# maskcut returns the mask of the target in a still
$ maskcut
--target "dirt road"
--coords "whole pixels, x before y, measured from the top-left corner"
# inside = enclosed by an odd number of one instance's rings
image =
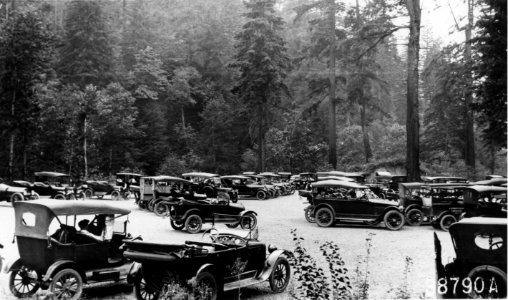
[[[368,299],[395,299],[400,291],[408,292],[412,298],[435,298],[434,287],[435,276],[433,235],[434,229],[430,226],[413,227],[405,226],[401,231],[389,231],[382,226],[374,227],[341,224],[330,228],[321,228],[305,220],[303,210],[305,205],[298,195],[292,195],[262,201],[251,199],[239,200],[245,207],[258,213],[259,240],[269,244],[273,244],[280,248],[291,250],[295,247],[290,230],[296,228],[299,236],[304,238],[304,245],[314,256],[320,266],[326,269],[325,262],[319,251],[319,246],[326,241],[334,241],[340,248],[342,257],[349,271],[349,276],[354,283],[359,273],[362,279],[368,278]],[[190,234],[173,230],[169,223],[169,219],[160,218],[149,212],[139,208],[130,200],[117,203],[132,210],[129,219],[128,229],[134,235],[140,234],[145,241],[180,243],[186,240],[208,240],[208,234]],[[13,209],[9,203],[1,202],[0,207],[0,218],[2,226],[0,233],[0,241],[5,247],[2,252],[9,260],[17,255],[16,244],[12,244],[14,227]],[[135,299],[131,288],[125,285],[87,288],[84,292],[88,299]],[[242,289],[241,299],[288,299],[296,284],[292,282],[285,294],[276,295],[270,294],[268,284]],[[443,244],[444,262],[453,255],[451,241],[447,232],[436,231]],[[13,299],[8,286],[8,275],[3,273],[0,277],[0,299]],[[371,238],[370,254],[367,255],[367,238]],[[226,226],[218,225],[219,230],[227,231]],[[44,292],[39,292],[37,297],[44,298]],[[210,225],[205,223],[203,230],[209,229]],[[406,257],[410,258],[410,263],[406,263]],[[227,297],[233,297],[237,294],[233,293]]]

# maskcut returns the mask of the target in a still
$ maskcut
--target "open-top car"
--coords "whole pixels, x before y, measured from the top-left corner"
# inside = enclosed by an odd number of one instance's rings
[[[110,195],[112,199],[116,200],[120,198],[120,194],[119,187],[111,184],[106,181],[92,180],[88,180],[83,183],[81,187],[84,191],[85,197],[89,199],[93,198],[94,196],[100,199],[107,195]]]
[[[35,191],[29,187],[24,186],[15,182],[0,182],[0,201],[8,201],[12,203],[19,201],[39,199],[39,195]]]
[[[236,203],[238,199],[238,191],[232,188],[227,188],[222,185],[221,180],[218,174],[207,173],[203,172],[192,172],[182,174],[183,178],[192,182],[193,184],[193,190],[197,193],[201,194],[205,194],[209,198],[229,198],[232,202]]]
[[[257,213],[253,211],[246,211],[244,206],[239,203],[232,203],[227,199],[222,200],[214,199],[192,199],[184,198],[176,201],[172,199],[162,202],[169,207],[169,213],[171,226],[176,230],[180,230],[184,229],[190,233],[197,233],[201,231],[203,223],[214,222],[214,214],[241,216],[241,222],[231,222],[231,220],[221,220],[230,227],[254,228],[257,224]]]
[[[222,185],[225,187],[232,188],[238,191],[238,195],[245,196],[251,196],[255,197],[260,200],[268,199],[269,193],[268,188],[264,185],[257,182],[246,176],[240,175],[228,175],[226,176],[222,176],[220,177]]]
[[[441,298],[507,298],[507,218],[491,218],[475,217],[463,219],[450,226],[449,232],[452,240],[456,256],[452,262],[444,265],[442,257],[442,243],[434,232],[434,239],[436,254],[436,287],[437,295]]]
[[[71,176],[67,174],[56,172],[34,172],[35,177],[32,189],[39,195],[42,196],[48,196],[51,198],[56,199],[63,200],[71,198],[73,191]]]
[[[125,199],[128,199],[131,193],[135,195],[136,203],[140,198],[140,179],[143,175],[137,173],[125,172],[116,173],[116,185],[121,197]]]
[[[282,194],[282,190],[280,186],[276,186],[272,184],[270,180],[263,176],[254,174],[244,174],[247,173],[251,173],[249,172],[243,172],[244,176],[248,177],[253,181],[261,185],[265,186],[268,192],[268,197],[272,198],[280,196]]]
[[[213,228],[210,233],[211,242],[187,241],[183,244],[163,244],[143,242],[126,242],[124,255],[137,262],[129,277],[135,288],[135,294],[138,300],[158,299],[165,285],[178,285],[190,290],[195,299],[223,299],[223,292],[268,281],[273,292],[278,293],[283,292],[287,287],[290,277],[290,266],[288,260],[292,253],[261,242],[250,231],[246,236],[230,233],[219,233]]]
[[[462,217],[471,217],[478,216],[507,218],[507,187],[475,185],[472,186],[468,186],[464,191],[464,212]]]
[[[306,196],[311,205],[305,209],[305,214],[307,219],[314,219],[317,224],[321,227],[328,227],[333,225],[337,222],[341,222],[360,223],[373,226],[383,222],[388,229],[393,230],[398,230],[402,228],[405,222],[405,218],[402,212],[403,208],[400,203],[379,198],[366,186],[354,182],[350,182],[331,180],[316,182],[312,184],[312,194]]]
[[[10,273],[9,287],[12,293],[17,297],[27,297],[33,295],[40,288],[49,289],[55,299],[80,299],[84,284],[108,281],[118,281],[126,278],[131,263],[123,257],[120,247],[125,239],[131,237],[126,231],[127,221],[122,224],[123,231],[115,231],[114,223],[116,218],[130,214],[129,210],[104,201],[92,200],[87,201],[73,200],[66,201],[48,200],[36,200],[14,203],[15,223],[15,236],[18,247],[20,258],[7,268]],[[77,224],[81,230],[76,229]]]
[[[282,195],[290,195],[294,193],[295,191],[294,186],[293,186],[287,182],[283,182],[281,179],[281,176],[272,172],[265,172],[258,174],[261,176],[265,177],[267,180],[267,182],[275,186],[279,190]]]

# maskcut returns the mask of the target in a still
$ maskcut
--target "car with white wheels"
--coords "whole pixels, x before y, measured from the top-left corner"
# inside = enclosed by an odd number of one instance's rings
[[[39,197],[37,193],[27,187],[21,186],[13,182],[0,182],[0,201],[7,201],[13,203],[18,201],[31,200],[38,199]]]
[[[165,204],[169,206],[169,215],[172,228],[176,230],[185,230],[190,233],[200,233],[203,223],[210,223],[217,222],[215,215],[232,215],[239,219],[230,220],[230,218],[219,220],[223,223],[227,223],[228,227],[239,227],[246,229],[255,228],[257,224],[257,212],[246,210],[242,203],[232,203],[227,199],[223,200],[215,199],[184,199],[186,198],[175,201],[170,200]]]
[[[505,299],[507,295],[507,217],[500,218],[472,217],[463,219],[449,227],[449,233],[453,243],[455,254],[453,261],[446,264],[443,263],[441,241],[434,232],[434,240],[436,256],[436,290],[438,298],[456,299],[475,298],[500,298]]]
[[[165,244],[142,242],[126,242],[124,256],[137,262],[129,275],[129,281],[134,284],[134,292],[138,300],[158,300],[168,284],[173,286],[177,285],[188,291],[194,299],[223,299],[223,292],[269,281],[272,293],[280,293],[284,291],[289,283],[291,271],[288,259],[292,256],[292,253],[258,241],[250,232],[245,236],[232,233],[219,233],[213,228],[210,233],[211,242],[205,242],[187,241],[183,244]]]
[[[405,225],[405,218],[403,213],[403,207],[400,202],[389,201],[378,197],[366,186],[353,182],[330,180],[326,180],[316,182],[311,184],[312,190],[312,196],[307,198],[310,204],[305,210],[305,216],[307,220],[315,220],[316,224],[321,227],[329,227],[338,222],[343,223],[357,223],[374,226],[382,223],[390,230],[399,230]]]
[[[132,263],[122,255],[123,251],[121,247],[124,240],[133,238],[126,232],[127,220],[121,226],[123,231],[116,231],[115,220],[130,214],[129,210],[104,201],[94,200],[85,201],[77,200],[63,201],[47,199],[14,203],[15,225],[15,240],[17,244],[20,258],[4,269],[10,271],[9,286],[14,296],[21,298],[31,297],[40,289],[49,289],[54,299],[76,300],[81,298],[85,284],[125,280]]]

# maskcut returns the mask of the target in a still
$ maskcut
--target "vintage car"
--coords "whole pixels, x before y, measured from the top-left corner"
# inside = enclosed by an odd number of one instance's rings
[[[468,184],[460,183],[443,183],[441,184],[430,184],[426,187],[427,191],[423,196],[423,202],[429,204],[423,206],[423,216],[427,218],[431,223],[432,226],[437,229],[439,228],[445,231],[448,231],[449,227],[459,219],[464,210],[464,191]],[[415,219],[408,211],[408,218]]]
[[[71,176],[67,174],[55,172],[47,172],[34,172],[34,178],[33,189],[38,195],[43,196],[48,196],[53,199],[63,200],[72,198],[73,192],[73,186]]]
[[[422,177],[424,183],[467,183],[469,182],[466,178],[462,177],[448,176],[426,176]]]
[[[452,240],[456,256],[453,261],[444,265],[442,255],[442,243],[434,232],[434,238],[436,257],[436,293],[439,298],[457,299],[474,298],[507,298],[507,218],[490,218],[474,217],[461,220],[450,226],[449,232]]]
[[[291,182],[291,178],[292,176],[291,172],[277,172],[276,174],[280,176],[281,182],[291,183],[289,182]]]
[[[81,187],[84,191],[85,198],[92,199],[94,196],[100,199],[107,195],[110,195],[112,199],[117,200],[121,198],[120,192],[118,187],[107,182],[107,181],[88,180],[83,182]]]
[[[272,292],[277,293],[283,292],[287,287],[290,277],[290,266],[288,260],[292,253],[258,241],[251,232],[244,237],[236,234],[228,233],[219,233],[213,228],[210,233],[211,242],[187,241],[183,244],[162,244],[136,241],[126,242],[124,256],[137,262],[129,275],[129,281],[134,284],[134,291],[138,300],[158,300],[165,284],[180,285],[193,293],[193,299],[222,299],[224,292],[268,281]]]
[[[116,173],[116,185],[121,197],[125,199],[128,199],[131,193],[135,196],[136,203],[140,198],[140,179],[143,175],[136,173],[125,172]]]
[[[290,195],[294,193],[295,191],[294,186],[288,183],[289,182],[284,182],[281,180],[281,176],[276,174],[272,172],[264,172],[259,174],[259,175],[264,177],[267,179],[267,183],[271,184],[278,188],[278,189],[282,195]]]
[[[115,218],[129,214],[130,210],[97,200],[82,201],[78,200],[61,201],[53,200],[35,200],[14,203],[15,225],[15,239],[18,246],[20,258],[11,265],[6,267],[10,274],[9,284],[11,292],[17,297],[23,298],[31,296],[40,288],[49,290],[55,299],[80,299],[83,289],[83,285],[107,281],[117,281],[125,279],[132,263],[123,257],[121,247],[123,240],[132,238],[126,231],[127,220],[122,225],[123,232],[116,232],[114,226]],[[80,224],[81,230],[76,229],[76,224]]]
[[[161,175],[157,176],[148,176],[140,178],[140,198],[137,205],[141,208],[151,210],[149,211],[154,211],[155,207],[158,202],[168,198],[176,198],[178,199],[185,196],[190,199],[206,199],[206,195],[197,195],[192,191],[193,186],[191,182],[182,178],[174,177],[172,176]]]
[[[310,189],[310,185],[312,182],[316,182],[318,179],[318,175],[317,177],[316,173],[304,172],[306,173],[300,173],[298,176],[293,182],[296,191],[297,190],[303,190]]]
[[[387,187],[386,188],[395,191],[393,192],[398,192],[399,184],[400,183],[408,182],[407,181],[407,176],[405,175],[393,175],[389,172],[388,172],[379,171],[375,173],[375,177],[376,183],[382,184]]]
[[[260,200],[264,200],[269,198],[269,193],[268,188],[264,185],[257,182],[246,176],[240,175],[228,175],[226,176],[220,176],[221,182],[224,187],[232,188],[238,191],[238,195],[245,196],[251,196],[255,197]]]
[[[205,194],[209,198],[229,198],[232,202],[236,203],[238,200],[238,191],[232,188],[226,188],[222,186],[221,180],[218,174],[207,173],[203,172],[192,172],[182,174],[183,178],[192,182],[194,192],[201,194]]]
[[[312,219],[321,227],[329,227],[333,225],[337,222],[352,223],[360,223],[373,226],[383,222],[388,229],[393,230],[399,230],[404,226],[405,218],[402,212],[404,207],[399,203],[378,198],[368,187],[354,182],[349,182],[332,180],[316,182],[312,184],[312,195],[307,197],[311,205],[305,209],[305,215],[309,214]]]
[[[507,187],[492,186],[474,185],[472,186],[468,186],[464,191],[464,212],[461,217],[471,217],[478,216],[507,218]]]
[[[170,199],[163,202],[169,209],[170,223],[173,229],[178,230],[184,229],[190,233],[197,233],[201,231],[203,223],[214,221],[214,215],[232,215],[242,217],[240,222],[233,222],[230,220],[221,220],[230,227],[236,227],[240,225],[243,228],[257,227],[257,213],[253,211],[246,211],[244,206],[239,203],[232,203],[227,199],[223,200],[213,199],[203,199],[199,200],[195,199],[184,198],[179,200]]]
[[[15,182],[0,182],[0,201],[8,201],[12,203],[19,201],[39,199],[39,196],[34,190],[22,185]]]
[[[282,194],[282,190],[280,186],[276,186],[271,183],[266,177],[260,175],[252,174],[245,174],[248,173],[252,173],[250,172],[243,172],[244,176],[248,177],[253,181],[261,185],[265,186],[268,192],[268,197],[270,198],[274,198],[278,197]]]

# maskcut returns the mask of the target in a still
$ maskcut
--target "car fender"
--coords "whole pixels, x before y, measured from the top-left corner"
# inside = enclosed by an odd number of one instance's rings
[[[245,214],[251,213],[257,216],[258,214],[254,211],[248,210],[250,211],[246,211],[242,213],[242,216],[247,215]]]
[[[190,215],[192,214],[196,214],[200,216],[201,218],[201,211],[199,209],[195,208],[189,210],[184,213],[181,219],[184,220]]]
[[[74,261],[68,260],[61,260],[52,264],[47,270],[42,280],[44,282],[49,282],[52,277],[59,271],[66,268],[70,268],[76,270],[81,276],[84,283],[88,282],[87,281],[86,274]]]
[[[258,277],[259,280],[264,281],[268,280],[273,270],[275,263],[280,256],[285,256],[288,258],[292,257],[294,255],[289,251],[281,249],[278,249],[269,254],[265,262],[265,265],[262,271]]]
[[[11,261],[5,264],[3,268],[3,272],[6,273],[12,272],[14,270],[18,268],[23,265],[21,258],[17,258],[14,262]]]
[[[412,204],[410,205],[404,209],[404,213],[406,213],[410,210],[416,208],[422,211],[423,211],[423,209],[421,205],[417,204]]]
[[[131,284],[133,283],[140,278],[141,275],[142,277],[142,264],[137,262],[135,262],[130,266],[129,270],[127,274],[127,282]]]

